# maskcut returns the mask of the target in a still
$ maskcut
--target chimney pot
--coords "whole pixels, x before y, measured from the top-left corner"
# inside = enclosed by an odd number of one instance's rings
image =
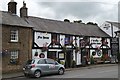
[[[27,8],[28,9],[26,6],[26,4],[23,0],[23,7],[20,8],[20,17],[22,17],[23,18],[28,16]]]
[[[8,4],[8,12],[13,13],[11,14],[16,14],[16,11],[17,7],[16,9],[17,3],[15,2],[13,1],[15,0],[11,0]]]

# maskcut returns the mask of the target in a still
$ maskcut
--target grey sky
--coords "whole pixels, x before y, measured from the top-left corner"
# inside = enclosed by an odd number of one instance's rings
[[[103,1],[97,0],[69,0],[63,1],[65,0],[52,0],[50,3],[50,0],[25,0],[26,4],[27,4],[29,16],[35,16],[45,18],[58,20],[62,20],[62,21],[66,18],[70,20],[72,22],[74,20],[81,20],[86,23],[90,21],[91,22],[95,22],[99,24],[100,26],[103,22],[108,21],[117,21],[118,19],[118,1],[120,0],[101,0]],[[0,11],[1,10],[7,11],[7,3],[11,0],[4,0],[6,1],[2,1],[2,7],[0,7]],[[22,7],[22,2],[24,1],[20,0],[13,0],[16,1],[18,3],[17,8],[18,16],[19,14],[19,8]]]

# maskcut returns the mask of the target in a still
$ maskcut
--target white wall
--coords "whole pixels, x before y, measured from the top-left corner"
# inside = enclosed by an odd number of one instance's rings
[[[111,45],[110,41],[110,40],[111,39],[107,38],[108,46],[111,47],[110,43]]]
[[[117,27],[113,25],[112,26],[112,27],[111,28],[111,24],[107,22],[104,22],[100,27],[102,30],[112,37],[112,29],[113,26],[113,37],[115,37],[115,33],[114,32],[118,31],[118,27]],[[107,27],[109,28],[104,28]]]
[[[77,45],[78,48],[80,43],[78,42],[80,42],[80,38],[78,37],[76,37],[76,41]],[[75,36],[73,36],[73,45],[76,46],[75,43]]]
[[[65,40],[65,35],[60,35],[60,43],[63,47],[64,46]]]
[[[107,22],[105,22],[99,27],[110,36],[112,37],[111,26],[111,24]],[[109,28],[104,28],[107,27]]]
[[[81,55],[79,50],[76,54],[74,49],[73,54],[73,60],[77,61],[76,62],[76,65],[81,65],[82,61],[81,63]]]
[[[42,51],[41,49],[32,49],[32,60],[34,58],[35,52],[38,52],[38,59],[39,57],[39,56],[42,52],[45,56],[46,59],[47,57],[47,51],[43,52]]]

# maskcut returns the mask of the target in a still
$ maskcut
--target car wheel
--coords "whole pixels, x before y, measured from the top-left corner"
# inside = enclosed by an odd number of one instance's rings
[[[37,70],[36,72],[35,70],[34,77],[39,78],[41,75],[41,71]]]
[[[58,73],[59,75],[63,75],[64,73],[64,69],[60,68],[58,71]]]

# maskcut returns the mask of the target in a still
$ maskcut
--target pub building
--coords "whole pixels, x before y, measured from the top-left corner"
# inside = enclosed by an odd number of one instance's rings
[[[78,65],[76,66],[90,64],[91,56],[96,60],[96,62],[101,60],[101,57],[104,57],[105,61],[106,59],[107,61],[111,54],[110,45],[110,36],[108,35],[104,32],[96,25],[95,25],[80,23],[67,22],[61,21],[48,19],[40,18],[41,17],[27,16],[26,18],[26,15],[24,16],[25,13],[27,13],[27,11],[21,13],[21,14],[27,23],[28,23],[32,26],[34,26],[33,31],[33,36],[32,53],[32,58],[34,58],[35,53],[38,53],[38,57],[41,58],[39,55],[43,54],[44,58],[51,58],[65,65],[65,67],[73,67],[73,65]]]
[[[91,25],[80,23],[73,23],[61,21],[46,19],[37,17],[27,16],[29,17],[25,18],[26,21],[33,26],[34,26],[33,31],[33,39],[32,54],[32,58],[34,58],[34,55],[37,51],[38,55],[43,54],[44,54],[44,58],[50,58],[54,59],[63,64],[67,67],[73,67],[73,63],[75,62],[75,65],[80,66],[78,65],[83,65],[90,64],[91,56],[94,58],[96,63],[101,61],[101,58],[104,57],[104,61],[109,59],[111,55],[110,38],[107,34],[102,31],[101,31],[99,27],[95,25]]]

